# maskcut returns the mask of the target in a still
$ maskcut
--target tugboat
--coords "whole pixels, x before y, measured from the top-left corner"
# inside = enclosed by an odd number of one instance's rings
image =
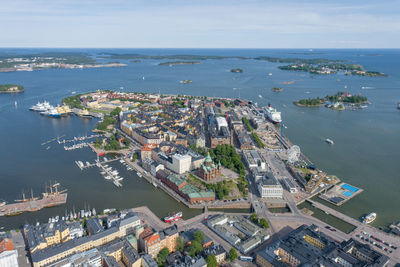
[[[168,223],[176,221],[182,219],[183,214],[181,213],[183,212],[177,212],[179,213],[174,213],[170,216],[165,217],[163,218],[164,222]]]

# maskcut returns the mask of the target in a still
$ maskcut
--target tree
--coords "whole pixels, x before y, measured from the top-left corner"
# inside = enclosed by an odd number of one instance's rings
[[[194,240],[198,241],[201,245],[205,239],[205,235],[201,230],[197,230],[194,234]]]
[[[195,240],[193,240],[190,245],[189,248],[189,254],[192,258],[193,257],[197,255],[201,252],[202,252],[203,248],[201,243],[199,241]]]
[[[115,109],[110,112],[110,116],[115,117],[113,116],[119,115],[119,113],[123,110],[119,107],[116,107]]]
[[[185,247],[185,241],[180,237],[178,237],[176,243],[177,241],[177,250],[181,252],[183,252]]]
[[[267,220],[265,218],[261,218],[259,222],[259,225],[264,228],[269,228],[269,224]]]
[[[158,266],[162,266],[165,262],[167,257],[170,253],[168,248],[164,248],[161,250],[160,251],[157,256],[157,260],[156,258],[158,264],[160,265]]]
[[[250,217],[250,220],[255,223],[258,224],[258,215],[254,213],[254,215],[253,213]]]
[[[217,263],[216,256],[213,254],[212,254],[208,256],[206,260],[207,264],[207,267],[217,267],[218,265],[218,261]]]
[[[231,248],[228,254],[228,257],[227,257],[229,261],[233,262],[234,261],[238,258],[238,256],[237,252],[235,248]]]

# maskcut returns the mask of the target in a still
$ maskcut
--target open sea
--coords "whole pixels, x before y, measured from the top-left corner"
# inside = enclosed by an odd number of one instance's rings
[[[285,71],[277,69],[283,63],[272,63],[265,61],[235,59],[207,60],[198,65],[158,66],[158,63],[172,60],[143,60],[139,63],[119,60],[129,66],[114,68],[75,69],[49,69],[40,71],[0,73],[0,84],[9,83],[22,84],[26,92],[19,94],[0,94],[0,200],[11,202],[22,197],[22,189],[28,195],[31,188],[35,195],[39,195],[50,180],[55,180],[68,190],[68,200],[66,205],[11,217],[0,217],[0,226],[6,229],[15,228],[26,222],[45,222],[52,216],[63,216],[66,211],[79,210],[88,207],[101,211],[106,208],[125,208],[146,205],[161,218],[174,211],[183,211],[185,218],[198,214],[199,210],[190,210],[124,167],[118,162],[110,164],[118,169],[123,178],[123,188],[118,188],[101,176],[97,167],[82,171],[75,165],[74,160],[93,162],[96,156],[89,148],[67,151],[55,142],[45,145],[40,144],[63,134],[67,139],[90,134],[97,120],[83,119],[74,116],[58,119],[44,117],[27,109],[39,101],[47,100],[56,105],[73,92],[81,93],[101,89],[108,89],[141,92],[154,92],[225,97],[240,97],[255,101],[260,106],[270,103],[280,111],[286,127],[285,133],[305,154],[319,168],[337,176],[345,182],[363,188],[364,192],[337,209],[350,216],[356,218],[373,211],[378,215],[373,225],[384,227],[400,219],[400,113],[396,106],[400,99],[400,50],[344,50],[336,49],[332,50],[266,49],[88,49],[0,49],[0,54],[26,54],[52,51],[86,52],[95,55],[105,52],[118,53],[134,53],[146,55],[168,55],[181,54],[194,55],[291,57],[341,59],[351,63],[361,64],[368,70],[383,72],[389,77],[372,77],[346,76],[342,74],[328,75],[311,75],[307,73]],[[304,98],[330,95],[339,91],[347,91],[353,94],[364,94],[372,104],[367,109],[338,111],[325,108],[304,108],[293,106],[293,101]],[[334,140],[335,146],[329,146],[324,141],[325,137]],[[231,68],[242,68],[244,73],[230,73]],[[283,87],[283,93],[272,92],[272,87]],[[179,80],[192,79],[192,84],[180,84]]]

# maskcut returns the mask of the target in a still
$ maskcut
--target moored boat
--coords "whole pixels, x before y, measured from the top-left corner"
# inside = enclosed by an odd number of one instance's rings
[[[264,107],[264,112],[266,117],[272,122],[276,124],[282,122],[281,116],[281,112],[279,112],[269,104],[268,103],[268,107]]]
[[[334,143],[334,141],[328,138],[324,140],[326,141],[325,142],[331,145],[335,144]]]
[[[171,214],[173,215],[167,216],[163,218],[164,222],[172,222],[182,219],[183,214],[182,212],[179,212],[175,213]]]
[[[371,213],[367,215],[363,218],[363,223],[366,224],[372,223],[376,218],[377,216],[378,215],[374,212]]]

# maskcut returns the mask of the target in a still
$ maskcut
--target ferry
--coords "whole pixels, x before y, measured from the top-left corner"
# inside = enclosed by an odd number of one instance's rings
[[[35,105],[30,107],[29,110],[39,112],[44,112],[51,108],[52,107],[49,102],[45,101],[43,103],[39,102]]]
[[[265,116],[271,121],[276,124],[282,122],[281,116],[281,112],[278,112],[274,107],[273,109],[269,103],[268,106],[269,107],[264,107]]]
[[[170,216],[165,217],[163,218],[164,222],[168,222],[167,223],[176,221],[182,219],[183,213],[181,212],[177,212],[179,213],[174,213]]]
[[[57,110],[57,109],[52,106],[49,106],[51,107],[47,110],[39,113],[41,114],[39,115],[43,115],[45,116],[57,118],[61,117],[61,115]]]
[[[326,141],[325,142],[331,145],[335,144],[334,143],[334,141],[328,138],[324,140]]]
[[[364,224],[368,224],[372,222],[376,219],[377,215],[375,212],[373,212],[367,215],[363,218],[363,222]]]

